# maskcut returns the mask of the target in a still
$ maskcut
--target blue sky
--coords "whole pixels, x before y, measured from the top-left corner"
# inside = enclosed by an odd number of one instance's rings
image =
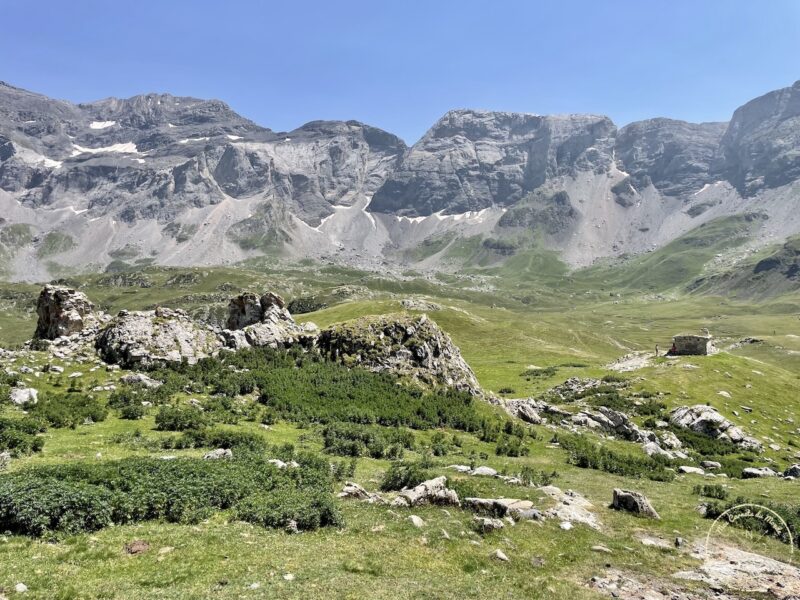
[[[314,1],[272,2],[251,0],[71,1],[1,0],[0,79],[31,90],[77,102],[153,91],[222,99],[246,117],[275,130],[288,130],[314,119],[356,119],[387,129],[413,143],[447,109],[468,107],[541,113],[591,112],[610,115],[618,125],[657,115],[694,121],[727,120],[734,109],[747,100],[800,79],[800,0],[547,1]]]

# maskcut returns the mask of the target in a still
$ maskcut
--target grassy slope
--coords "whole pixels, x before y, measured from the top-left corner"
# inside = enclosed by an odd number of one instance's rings
[[[113,528],[51,544],[13,536],[0,539],[0,587],[10,591],[19,580],[29,585],[29,597],[56,598],[349,597],[592,598],[584,583],[609,563],[619,569],[665,577],[693,562],[681,553],[644,547],[635,539],[644,532],[670,539],[677,533],[692,541],[703,537],[709,526],[694,510],[700,499],[691,492],[699,477],[682,475],[672,483],[633,480],[568,466],[564,451],[548,447],[552,432],[538,427],[539,439],[530,443],[531,456],[520,458],[495,457],[493,447],[465,434],[461,453],[440,459],[440,466],[466,461],[471,450],[489,455],[478,462],[516,473],[524,464],[560,473],[555,485],[587,495],[604,525],[601,533],[579,526],[566,533],[552,520],[542,525],[524,523],[481,539],[470,533],[470,515],[459,510],[415,509],[429,524],[422,532],[383,507],[343,503],[347,526],[342,531],[326,530],[294,536],[227,521],[223,513],[195,527],[153,523]],[[149,268],[152,289],[104,288],[89,280],[85,290],[94,301],[112,311],[167,303],[201,307],[204,294],[221,294],[219,286],[230,281],[240,288],[275,289],[290,297],[329,293],[342,284],[361,287],[353,298],[300,318],[324,325],[362,315],[401,311],[400,298],[421,293],[445,306],[429,315],[451,334],[486,389],[514,388],[515,396],[534,395],[572,376],[597,376],[606,373],[604,365],[628,351],[667,347],[672,333],[706,327],[731,341],[753,335],[765,342],[707,358],[663,359],[631,376],[642,377],[637,387],[667,393],[666,404],[710,403],[749,432],[776,441],[782,448],[765,454],[781,466],[793,461],[796,424],[785,421],[800,409],[800,297],[788,296],[765,303],[735,302],[718,297],[655,297],[639,289],[674,287],[675,273],[691,273],[718,249],[715,244],[674,248],[676,268],[669,257],[655,253],[636,259],[625,272],[598,267],[581,278],[566,275],[544,254],[513,258],[514,277],[500,269],[465,278],[445,277],[437,281],[392,281],[346,269],[302,267],[282,270],[197,270],[198,281],[184,287],[164,285],[176,271]],[[107,460],[151,451],[114,442],[115,436],[138,429],[156,439],[151,417],[138,423],[111,418],[101,424],[48,432],[42,455],[14,461],[14,470],[33,464],[71,460]],[[37,288],[7,285],[0,313],[0,340],[17,343],[29,336],[35,315],[30,312]],[[645,521],[607,509],[613,487],[630,487],[646,492],[664,519],[659,522]],[[796,485],[785,482],[729,480],[731,494],[796,503]],[[477,494],[527,498],[546,508],[549,504],[535,489],[511,487],[497,480],[469,478]],[[266,432],[251,424],[240,425],[262,434],[272,443],[292,441],[316,450],[320,439],[291,424],[281,423]],[[787,559],[786,546],[728,530],[721,535],[776,558]],[[361,458],[355,479],[372,490],[387,462]],[[562,366],[550,377],[527,380],[519,375],[530,365],[545,367],[567,363],[587,366]],[[135,539],[147,539],[153,550],[140,556],[126,556],[122,545]],[[117,376],[100,371],[85,377],[85,386]],[[507,565],[487,557],[497,547],[512,557]],[[611,556],[590,551],[596,543],[612,549]],[[530,565],[534,557],[544,558],[544,568]],[[741,412],[742,404],[754,407],[752,415]],[[717,394],[722,390],[732,393],[732,401]],[[200,454],[199,449],[168,454]],[[295,574],[294,582],[283,579],[284,573]],[[22,300],[9,292],[28,294]]]

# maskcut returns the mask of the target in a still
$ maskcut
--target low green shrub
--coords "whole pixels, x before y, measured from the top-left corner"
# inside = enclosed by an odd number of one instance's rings
[[[89,396],[68,393],[66,394],[41,394],[39,401],[28,410],[30,416],[44,421],[54,428],[63,428],[68,427],[73,428],[88,421],[93,422],[100,422],[106,419],[108,410],[102,402]]]
[[[397,461],[392,463],[384,475],[380,485],[381,491],[396,491],[407,487],[411,488],[433,477],[432,473],[428,469],[422,462],[409,462]]]
[[[191,406],[164,405],[159,408],[155,418],[156,429],[162,431],[185,431],[202,427],[206,422],[205,415],[198,409]]]
[[[726,500],[730,493],[722,486],[718,484],[703,484],[694,486],[693,491],[694,494],[707,497],[722,500]]]
[[[620,475],[639,478],[644,477],[656,481],[670,481],[674,479],[675,472],[667,469],[671,462],[659,457],[652,457],[623,454],[595,444],[582,436],[563,435],[559,434],[555,439],[568,453],[568,462],[579,467],[593,469]]]
[[[800,548],[800,504],[789,505],[767,501],[762,498],[752,499],[739,497],[725,503],[721,502],[712,502],[706,506],[705,517],[709,519],[719,519],[735,527],[760,534],[776,538],[786,544],[790,543],[790,535],[796,546]],[[723,517],[724,512],[744,504],[757,505],[749,509],[750,517],[740,510],[734,510]],[[787,525],[785,526],[769,511],[774,511],[783,521]]]
[[[0,451],[8,451],[14,456],[21,456],[41,451],[44,445],[44,439],[36,434],[46,431],[46,424],[42,420],[25,417],[21,419],[0,419]]]
[[[407,430],[396,428],[387,428],[349,423],[332,423],[325,426],[322,431],[323,443],[325,452],[341,456],[350,456],[355,457],[368,456],[374,458],[398,458],[404,449],[414,449],[415,441],[413,433]]]
[[[122,524],[157,519],[178,523],[195,523],[217,510],[232,508],[239,517],[263,525],[284,525],[287,518],[295,520],[300,529],[341,523],[331,498],[332,478],[329,463],[317,456],[300,454],[295,457],[300,466],[289,469],[278,469],[264,458],[252,456],[223,461],[192,459],[163,460],[146,458],[133,458],[106,463],[84,462],[32,468],[0,475],[0,530],[35,536],[45,536],[93,531],[112,524]]]

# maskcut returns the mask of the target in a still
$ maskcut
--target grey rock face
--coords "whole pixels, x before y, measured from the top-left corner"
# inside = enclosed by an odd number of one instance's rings
[[[473,372],[450,337],[425,315],[414,317],[402,315],[385,315],[363,318],[332,326],[319,334],[318,346],[323,355],[349,366],[357,365],[376,372],[389,371],[427,386],[452,388],[476,395],[483,395],[481,389]]]
[[[160,308],[153,311],[129,312],[124,310],[102,330],[96,340],[96,347],[103,360],[126,367],[144,366],[187,361],[191,364],[202,358],[214,355],[222,348],[222,342],[211,329],[196,322],[185,311]]]
[[[38,320],[34,338],[51,340],[64,336],[80,332],[84,327],[85,321],[91,314],[94,306],[84,294],[75,290],[59,286],[48,285],[40,293],[37,304]]]
[[[374,195],[368,210],[409,216],[428,215],[440,211],[451,214],[480,210],[493,205],[508,206],[518,201],[549,179],[581,170],[607,170],[611,162],[611,152],[616,128],[607,117],[587,115],[544,116],[516,113],[464,110],[447,112],[407,153],[398,168]]]
[[[231,299],[228,306],[227,328],[233,330],[242,329],[250,325],[261,322],[268,311],[274,307],[278,312],[285,308],[285,301],[276,294],[269,292],[260,297],[252,292],[247,292]],[[289,318],[288,311],[281,312],[282,316]]]
[[[646,517],[656,519],[660,519],[660,517],[645,496],[639,492],[619,489],[614,489],[612,503],[611,507],[618,510],[622,510]]]
[[[632,123],[620,129],[616,138],[615,149],[616,157],[623,165],[623,170],[630,174],[629,184],[640,189],[651,183],[664,194],[670,196],[682,196],[700,189],[710,181],[710,172],[718,146],[726,127],[726,123],[705,123],[697,124],[669,119],[657,118]]]
[[[771,92],[749,102],[736,110],[721,141],[716,166],[717,170],[744,195],[751,195],[761,189],[780,186],[800,178],[800,80],[790,87]]]

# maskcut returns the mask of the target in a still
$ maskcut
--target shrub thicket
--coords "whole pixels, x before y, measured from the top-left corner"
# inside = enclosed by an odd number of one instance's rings
[[[558,435],[557,440],[561,447],[568,451],[568,462],[579,467],[598,470],[624,476],[640,478],[644,477],[657,481],[671,481],[675,476],[674,471],[668,470],[670,462],[663,458],[623,454],[595,444],[583,436]]]
[[[156,430],[165,431],[185,431],[202,427],[206,422],[205,414],[197,408],[192,406],[168,405],[163,405],[159,409],[155,417]]]
[[[387,373],[375,373],[356,367],[352,369],[300,351],[283,351],[266,348],[252,348],[215,358],[204,359],[193,365],[183,364],[169,366],[150,374],[165,384],[155,389],[122,390],[112,396],[112,406],[122,406],[132,398],[162,404],[178,391],[202,393],[207,392],[222,399],[259,391],[260,402],[270,409],[270,415],[304,423],[328,423],[339,421],[421,429],[436,427],[448,427],[469,431],[478,431],[482,425],[475,400],[468,394],[450,390],[426,392],[413,387],[399,385],[396,377]],[[222,403],[221,410],[230,411],[232,406]]]
[[[194,523],[207,517],[212,511],[231,508],[239,518],[269,526],[285,526],[294,519],[300,529],[337,524],[341,521],[332,502],[330,465],[319,457],[300,455],[295,457],[301,466],[289,469],[278,469],[262,458],[251,457],[224,461],[206,461],[198,459],[178,459],[170,461],[145,458],[133,458],[107,463],[76,463],[34,468],[0,476],[0,530],[35,536],[93,531],[109,525],[131,523],[155,519],[178,523]]]
[[[413,432],[398,428],[387,428],[349,423],[331,423],[324,427],[322,433],[324,450],[331,454],[355,457],[368,456],[374,458],[388,458],[393,459],[401,457],[404,449],[413,450],[415,445]]]
[[[39,401],[28,410],[30,416],[44,421],[54,428],[75,427],[86,422],[101,422],[106,418],[108,411],[105,405],[97,399],[81,394],[65,393],[67,394],[41,394]]]
[[[14,456],[20,456],[40,451],[44,444],[44,439],[36,434],[46,431],[46,425],[42,420],[25,417],[21,419],[0,419],[0,451],[8,451]]]
[[[746,504],[751,504],[764,507],[778,514],[784,521],[788,530],[769,512],[755,507],[750,510],[753,516],[747,516],[741,511],[733,511],[722,518],[723,521],[736,527],[778,539],[784,543],[790,543],[789,532],[797,546],[800,547],[800,505],[790,505],[766,501],[762,498],[754,500],[741,497],[727,502],[712,502],[706,506],[705,517],[709,519],[718,519],[726,510]]]
[[[419,461],[411,462],[401,461],[397,461],[392,463],[386,472],[381,482],[380,487],[381,491],[392,491],[401,490],[406,487],[411,488],[433,477],[432,474],[423,462]]]

